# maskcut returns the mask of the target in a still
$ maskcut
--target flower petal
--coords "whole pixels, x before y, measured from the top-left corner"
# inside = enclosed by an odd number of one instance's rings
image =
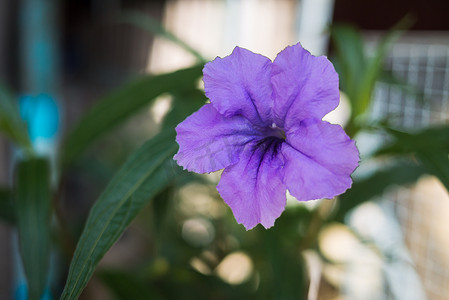
[[[176,140],[180,147],[178,152],[174,157],[177,162],[187,170],[199,173],[205,173],[219,170],[236,163],[239,159],[239,155],[246,143],[254,139],[258,133],[253,130],[250,123],[244,118],[240,116],[236,116],[231,118],[225,118],[210,104],[206,104],[201,108],[190,116],[176,127],[177,135]]]
[[[283,182],[283,161],[282,156],[277,153],[278,144],[268,141],[260,145],[256,143],[248,144],[241,156],[238,163],[225,169],[223,173],[217,189],[223,199],[231,208],[238,223],[243,224],[247,230],[251,229],[260,223],[266,228],[272,227],[276,218],[278,218],[284,209],[286,202],[286,188]]]
[[[236,47],[230,56],[222,58],[217,57],[215,60],[206,64],[203,70],[203,78],[205,86],[205,92],[210,101],[219,112],[225,116],[228,117],[240,114],[256,125],[271,124],[271,109],[273,105],[271,84],[270,83],[272,62],[266,57],[242,48]]]
[[[282,148],[282,152],[286,160],[284,180],[291,194],[300,201],[324,198],[331,198],[344,192],[351,186],[352,180],[350,176],[358,165],[359,159],[359,154],[354,141],[350,139],[339,125],[335,125],[316,119],[308,119],[303,121],[288,132],[286,132],[287,138]]]
[[[331,62],[324,56],[316,57],[312,55],[299,44],[288,47],[279,53],[273,63],[271,84],[272,83],[275,97],[274,110],[274,117],[277,125],[287,130],[295,122],[308,118],[314,118],[321,119],[329,112],[335,109],[339,102],[338,76]]]

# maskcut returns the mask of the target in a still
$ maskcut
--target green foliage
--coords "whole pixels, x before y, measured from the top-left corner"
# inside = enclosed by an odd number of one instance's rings
[[[388,142],[374,153],[373,157],[365,159],[389,159],[390,163],[387,163],[385,167],[379,169],[371,175],[365,178],[355,178],[351,189],[339,197],[339,205],[332,219],[343,222],[344,216],[352,209],[363,202],[371,200],[380,195],[388,188],[395,185],[405,185],[414,183],[422,176],[426,174],[435,175],[445,186],[449,192],[449,126],[439,126],[427,128],[416,132],[409,132],[401,131],[387,127],[377,127],[376,130],[387,133]],[[417,159],[410,161],[413,156]]]
[[[343,222],[345,215],[357,205],[375,198],[394,185],[411,184],[424,174],[435,174],[449,190],[449,127],[430,128],[419,132],[403,132],[379,125],[375,130],[388,132],[390,141],[369,159],[387,158],[388,164],[366,178],[355,177],[352,188],[340,197],[338,206],[330,218],[323,217],[318,209],[313,210],[302,206],[288,206],[273,229],[265,230],[260,227],[248,232],[234,222],[227,207],[224,215],[209,217],[186,213],[182,215],[178,210],[177,194],[182,185],[194,182],[211,186],[204,178],[183,171],[172,159],[177,150],[174,127],[206,102],[205,94],[196,87],[205,60],[200,53],[165,29],[153,19],[136,11],[122,15],[121,21],[134,25],[171,41],[193,55],[201,65],[162,75],[146,76],[132,81],[98,101],[96,105],[86,113],[64,139],[61,149],[61,165],[63,173],[69,170],[70,165],[92,144],[134,115],[162,94],[170,94],[172,101],[171,109],[165,117],[159,133],[133,152],[111,180],[91,209],[75,250],[61,299],[77,299],[94,273],[99,262],[139,213],[148,213],[143,208],[150,204],[148,243],[151,250],[147,257],[142,258],[143,263],[128,270],[100,270],[96,273],[105,286],[119,299],[306,299],[307,281],[302,251],[316,248],[319,230],[329,221]],[[6,188],[0,190],[0,218],[18,226],[21,252],[29,285],[30,299],[38,299],[46,285],[50,246],[51,194],[49,184],[50,175],[47,162],[42,159],[30,158],[17,163],[13,191]],[[332,37],[336,53],[334,63],[340,77],[341,88],[347,95],[351,103],[352,113],[347,130],[352,137],[361,130],[368,130],[366,116],[376,81],[383,79],[400,86],[400,82],[382,69],[382,63],[392,42],[399,36],[397,28],[406,27],[407,18],[380,41],[372,56],[366,53],[360,33],[351,26],[341,25],[332,28]],[[31,154],[31,148],[26,128],[20,117],[10,92],[0,87],[0,132]],[[233,285],[226,283],[216,272],[219,263],[228,255],[236,251],[242,251],[250,257],[254,268],[249,280]],[[188,218],[201,218],[212,224],[215,238],[206,245],[191,245],[183,235],[181,227]],[[206,264],[207,272],[201,273],[190,264],[193,257]],[[116,168],[112,167],[105,172],[108,176]],[[404,85],[412,94],[418,92]]]
[[[383,168],[366,178],[360,179],[355,179],[351,189],[339,197],[339,203],[338,207],[332,219],[342,222],[346,214],[352,209],[358,205],[379,196],[386,191],[386,189],[395,185],[402,185],[411,184],[417,181],[422,175],[426,174],[425,169],[418,165],[408,162],[399,162],[391,166]]]
[[[371,102],[374,88],[376,83],[380,78],[389,79],[383,69],[383,63],[392,44],[397,40],[401,33],[399,29],[407,28],[411,25],[412,21],[410,17],[406,16],[393,27],[379,42],[372,55],[367,55],[364,45],[361,33],[355,27],[348,25],[334,25],[331,31],[331,35],[336,54],[335,58],[332,60],[340,79],[340,89],[347,95],[351,105],[352,114],[346,129],[350,137],[356,134],[366,122],[366,114]]]
[[[166,271],[168,272],[155,278],[143,273],[128,272],[108,270],[103,270],[99,271],[99,277],[102,281],[113,293],[116,299],[120,300],[135,299],[171,299],[202,300],[215,299],[219,300],[232,299],[256,299],[248,293],[240,286],[231,286],[213,275],[210,276],[201,274],[188,267],[173,266]]]
[[[336,55],[333,61],[340,78],[340,87],[346,94],[350,101],[352,112],[346,131],[350,135],[355,135],[358,131],[366,129],[372,130],[367,125],[367,112],[370,106],[375,83],[380,80],[400,87],[407,92],[416,96],[420,99],[424,99],[422,92],[415,88],[402,83],[390,73],[384,70],[382,65],[390,47],[402,35],[401,30],[410,27],[413,21],[409,15],[400,20],[380,41],[372,54],[368,55],[365,50],[362,36],[355,27],[347,25],[336,25],[332,27],[332,40],[336,51]],[[358,180],[356,177],[352,188],[340,197],[340,205],[336,217],[340,222],[349,210],[362,202],[367,201],[382,193],[387,187],[393,184],[405,184],[415,182],[422,174],[429,173],[435,175],[449,188],[449,163],[448,159],[449,147],[449,127],[429,128],[417,133],[402,132],[385,126],[378,126],[377,130],[386,131],[393,140],[374,154],[375,156],[384,155],[391,157],[415,155],[423,167],[401,162],[380,170],[368,178]]]
[[[361,86],[361,82],[363,79],[366,66],[366,60],[363,41],[361,35],[354,27],[346,25],[336,25],[332,27],[332,39],[336,52],[336,56],[333,62],[339,75],[340,81],[340,87],[348,96],[351,102],[351,106],[353,111],[353,115],[358,115],[363,112],[362,107],[366,105],[366,103],[362,103],[362,100],[367,101],[363,98],[359,101],[360,93],[369,93],[369,97],[371,95],[370,91],[359,91]]]
[[[157,250],[150,250],[148,258],[142,257],[142,261],[149,260],[149,263],[134,263],[134,267],[129,268],[125,271],[101,269],[96,273],[102,281],[118,299],[127,299],[131,298],[140,299],[149,293],[153,295],[153,299],[300,299],[305,298],[305,284],[306,278],[303,261],[299,250],[304,235],[310,220],[310,211],[303,207],[289,207],[285,213],[285,217],[277,221],[276,227],[266,230],[260,227],[248,232],[236,224],[233,218],[218,219],[214,221],[216,236],[212,243],[203,247],[193,246],[185,242],[179,233],[179,225],[173,213],[176,201],[172,201],[165,191],[152,201],[152,206],[159,200],[164,203],[169,202],[167,208],[171,213],[169,217],[165,214],[163,227],[157,226],[149,234],[160,234],[163,238],[149,241]],[[236,250],[245,253],[251,258],[254,268],[248,280],[237,284],[231,284],[224,282],[214,271],[203,275],[187,264],[194,257],[207,265],[213,271],[222,259]],[[160,217],[161,210],[157,208],[152,215],[144,215],[141,219],[146,222],[153,222],[155,217]],[[232,237],[240,246],[236,249],[228,240]],[[216,257],[216,261],[203,256],[205,252]],[[216,201],[224,206],[220,199]],[[134,286],[134,291],[127,290]]]
[[[417,154],[419,159],[429,173],[435,175],[443,184],[449,193],[449,161],[448,157],[449,153],[441,151],[422,151]]]
[[[256,261],[256,265],[261,272],[261,287],[258,291],[257,296],[258,299],[306,299],[306,281],[305,264],[302,257],[302,253],[299,250],[305,233],[298,230],[298,223],[305,222],[306,226],[310,225],[308,216],[305,209],[300,209],[293,212],[298,218],[298,213],[307,219],[302,220],[300,219],[293,220],[288,218],[279,222],[274,228],[267,230],[259,228],[258,249],[251,253],[252,257],[258,257],[263,261]],[[292,236],[293,240],[289,240],[286,234],[294,232]],[[294,227],[286,227],[287,224]]]
[[[147,105],[158,96],[165,93],[189,90],[196,84],[196,80],[201,76],[202,65],[170,73],[154,76],[147,76],[136,80],[129,83],[102,99],[80,120],[78,124],[68,135],[65,139],[62,149],[62,164],[66,165],[76,159],[79,154],[93,142],[123,122],[135,113]]]
[[[429,173],[439,178],[449,192],[449,161],[448,157],[449,153],[449,126],[440,126],[438,127],[427,128],[418,132],[404,132],[396,130],[390,128],[386,128],[387,132],[393,137],[393,141],[378,151],[376,155],[383,155],[387,154],[392,155],[409,155],[414,154]]]
[[[428,151],[444,151],[449,154],[449,126],[440,126],[436,127],[432,127],[421,130],[417,132],[409,132],[401,131],[387,127],[380,128],[385,130],[391,137],[392,141],[377,151],[376,155],[405,155],[417,152]]]
[[[133,153],[124,165],[117,173],[92,208],[74,254],[65,288],[60,299],[77,299],[83,289],[92,275],[95,268],[100,260],[121,235],[128,225],[153,196],[163,189],[170,181],[165,164],[176,152],[177,146],[174,140],[174,134],[171,130],[168,132],[164,132],[151,139]]]
[[[17,164],[14,185],[14,201],[17,213],[17,221],[19,236],[19,240],[21,255],[28,283],[29,299],[36,300],[40,298],[46,286],[49,266],[50,244],[51,196],[49,178],[49,170],[47,161],[43,159],[35,159],[31,159],[22,161]]]

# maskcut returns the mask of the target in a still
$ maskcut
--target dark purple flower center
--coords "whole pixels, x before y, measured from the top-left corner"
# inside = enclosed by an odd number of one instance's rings
[[[267,152],[271,152],[271,156],[276,156],[279,151],[282,144],[286,138],[285,131],[281,128],[277,127],[274,122],[271,127],[266,127],[261,130],[263,137],[257,142],[256,146],[262,151],[264,156]]]
[[[283,128],[277,127],[275,123],[274,122],[270,128],[268,129],[272,130],[269,132],[269,136],[271,136],[276,137],[280,139],[285,140],[286,138],[285,132]]]
[[[278,126],[274,123],[270,126],[265,127],[260,130],[263,136],[268,137],[274,138],[282,140],[285,140],[286,138],[285,132],[283,128],[277,127]]]

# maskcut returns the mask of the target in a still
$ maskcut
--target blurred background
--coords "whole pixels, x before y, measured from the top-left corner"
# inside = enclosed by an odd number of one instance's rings
[[[220,174],[193,177],[184,176],[161,194],[139,216],[102,261],[96,274],[82,295],[83,299],[295,299],[449,299],[449,197],[446,189],[436,177],[425,175],[406,180],[406,173],[381,173],[384,168],[404,158],[381,158],[363,163],[354,176],[360,180],[378,178],[373,184],[359,188],[347,199],[359,196],[348,209],[338,210],[337,199],[298,203],[289,198],[286,211],[268,232],[260,228],[247,232],[238,224],[215,190]],[[391,126],[407,132],[449,124],[449,2],[442,0],[413,1],[301,0],[121,0],[61,1],[37,1],[53,11],[47,25],[53,40],[51,71],[55,80],[50,84],[61,109],[61,136],[100,98],[140,75],[166,73],[198,63],[198,56],[208,60],[229,55],[237,45],[274,59],[277,53],[298,41],[315,55],[328,55],[335,64],[342,81],[342,104],[328,119],[351,129],[352,99],[341,53],[343,45],[353,47],[359,35],[363,44],[360,50],[368,57],[375,56],[378,45],[391,28],[406,18],[395,30],[401,30],[380,63],[382,71],[369,95],[369,105],[365,113],[370,122],[387,122]],[[173,102],[169,95],[163,95],[124,124],[95,144],[70,169],[62,196],[61,213],[67,221],[68,248],[79,235],[89,209],[113,174],[131,151],[158,131],[163,117],[170,109]],[[27,45],[24,24],[34,11],[26,11],[27,1],[0,0],[0,82],[21,95],[30,93],[29,67],[24,59]],[[10,299],[13,292],[13,228],[0,220],[0,299]],[[385,142],[385,135],[353,129],[363,159],[368,158]],[[7,185],[10,180],[12,148],[0,139],[0,184]],[[175,42],[157,29],[157,22],[184,43]],[[358,62],[348,47],[349,62]],[[61,265],[67,264],[68,257],[61,256]],[[67,275],[60,271],[61,283]],[[38,54],[34,59],[46,63]]]

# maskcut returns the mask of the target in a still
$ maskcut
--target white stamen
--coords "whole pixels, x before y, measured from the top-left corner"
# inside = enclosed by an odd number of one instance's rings
[[[271,126],[272,128],[276,128],[278,126],[273,122]]]

